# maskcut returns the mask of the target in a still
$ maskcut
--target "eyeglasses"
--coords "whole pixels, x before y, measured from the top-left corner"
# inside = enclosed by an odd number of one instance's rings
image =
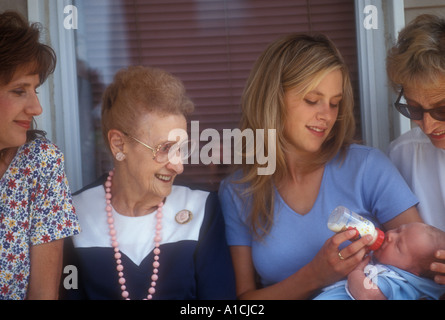
[[[415,107],[410,105],[406,103],[402,103],[400,102],[403,96],[403,87],[398,98],[394,104],[396,108],[401,114],[410,119],[415,120],[422,120],[425,113],[430,113],[431,117],[439,121],[445,121],[445,106],[441,107],[438,107],[430,109],[424,109],[421,107]]]
[[[191,140],[185,140],[178,142],[168,141],[160,144],[155,147],[151,147],[138,139],[124,132],[123,133],[127,136],[152,151],[154,160],[159,163],[165,163],[170,162],[173,164],[183,163],[187,159],[189,158],[194,150],[195,142]]]

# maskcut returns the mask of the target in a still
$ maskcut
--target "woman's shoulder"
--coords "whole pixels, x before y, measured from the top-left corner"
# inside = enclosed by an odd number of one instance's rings
[[[372,158],[381,159],[385,159],[387,158],[385,154],[379,149],[377,148],[359,144],[351,144],[348,148],[346,158],[350,160],[357,160],[362,161],[365,159]]]
[[[235,186],[240,186],[238,187],[242,189],[246,188],[248,183],[247,182],[243,182],[244,175],[242,170],[240,169],[239,169],[231,173],[223,179],[221,180],[219,189],[224,189],[228,188],[230,189],[234,189],[238,188]]]
[[[357,153],[361,153],[365,154],[379,149],[376,148],[361,144],[354,143],[349,146],[348,151]]]
[[[20,147],[18,152],[21,156],[31,160],[39,159],[64,161],[62,151],[53,143],[45,137],[38,137],[26,143],[21,147]]]
[[[96,203],[100,202],[101,207],[105,201],[105,192],[103,184],[106,180],[106,175],[103,175],[90,184],[87,185],[81,189],[73,193],[73,199],[75,203],[76,207],[76,211],[80,212],[84,210],[89,212],[91,207],[96,205]]]
[[[81,190],[73,194],[73,202],[76,209],[76,213],[81,221],[82,228],[86,223],[96,223],[96,217],[101,213],[105,212],[105,191],[101,184],[88,186]]]
[[[211,192],[203,190],[197,189],[193,189],[186,186],[173,185],[171,193],[167,196],[166,203],[170,206],[185,208],[192,208],[195,210],[204,209],[208,198]]]
[[[417,158],[419,154],[429,154],[428,158],[434,158],[430,154],[437,153],[440,149],[435,147],[431,142],[431,141],[419,127],[416,127],[406,132],[390,143],[388,150],[388,154],[391,159],[396,163],[408,162],[408,158],[409,159]]]
[[[404,147],[405,146],[413,146],[419,144],[430,144],[431,142],[430,140],[423,132],[419,127],[415,127],[399,136],[393,141],[391,143],[388,150],[392,150]]]
[[[11,167],[17,168],[22,172],[26,172],[28,176],[32,171],[34,176],[45,177],[54,176],[55,174],[59,175],[64,169],[64,158],[63,154],[57,146],[45,138],[43,137],[38,137],[26,143],[19,148],[11,164]]]
[[[235,171],[228,175],[228,176],[221,180],[218,193],[223,202],[225,197],[230,197],[241,198],[241,195],[249,188],[249,183],[242,180],[245,178],[242,169]]]
[[[348,148],[345,157],[341,159],[340,154],[329,163],[329,166],[339,167],[343,173],[346,169],[346,171],[351,172],[367,168],[366,170],[372,170],[378,168],[382,166],[385,167],[389,165],[390,161],[386,154],[377,148],[359,144],[351,144]]]
[[[80,190],[73,193],[73,197],[75,197],[78,199],[83,199],[88,201],[85,202],[90,202],[87,200],[93,199],[98,197],[102,192],[105,197],[105,193],[102,187],[102,184],[98,181],[101,181],[98,179],[96,184],[96,180],[93,184],[88,185]]]

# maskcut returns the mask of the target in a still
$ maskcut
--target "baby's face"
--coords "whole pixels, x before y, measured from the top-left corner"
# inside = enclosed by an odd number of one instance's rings
[[[416,258],[416,253],[425,251],[431,244],[431,241],[425,224],[419,223],[411,223],[403,225],[396,229],[386,232],[384,242],[380,248],[374,252],[374,257],[381,263],[391,265],[418,275],[421,270]]]

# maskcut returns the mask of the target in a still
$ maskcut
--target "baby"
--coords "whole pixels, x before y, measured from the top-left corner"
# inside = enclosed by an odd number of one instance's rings
[[[395,300],[438,299],[445,293],[445,285],[439,285],[432,280],[434,275],[430,270],[430,266],[434,259],[434,255],[437,250],[445,248],[445,232],[424,223],[410,223],[393,230],[386,232],[385,240],[381,247],[373,253],[373,259],[377,260],[379,264],[366,264],[367,259],[348,275],[347,279],[324,289],[323,293],[316,297],[317,300],[328,299],[332,300],[357,299],[380,300],[384,299]]]

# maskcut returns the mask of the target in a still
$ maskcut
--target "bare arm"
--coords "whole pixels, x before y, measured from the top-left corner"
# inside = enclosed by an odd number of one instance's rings
[[[252,259],[251,248],[247,246],[233,246],[230,248],[235,271],[237,295],[239,299],[307,299],[319,289],[345,277],[348,273],[352,271],[363,258],[366,253],[366,244],[370,242],[373,237],[364,237],[359,240],[354,242],[342,250],[342,254],[346,259],[340,260],[338,253],[338,247],[341,243],[354,237],[356,233],[352,230],[341,233],[329,238],[313,260],[289,277],[280,282],[265,288],[257,289],[255,281],[255,270]]]
[[[257,289],[255,278],[255,271],[251,256],[251,248],[247,246],[233,246],[230,248],[234,263],[234,267],[236,279],[236,290],[238,298],[243,300],[258,299],[272,300],[273,299],[303,299],[309,296],[317,289],[318,285],[311,285],[310,281],[308,281],[312,276],[308,274],[307,270],[302,269],[287,279],[281,282],[266,288]]]
[[[404,224],[410,223],[413,222],[423,222],[418,212],[417,207],[413,206],[400,214],[391,220],[384,224],[384,226],[386,230],[395,229]]]
[[[58,295],[62,264],[63,244],[63,240],[57,240],[52,242],[33,246],[30,249],[30,279],[26,299],[31,300],[51,300],[58,299]]]
[[[356,269],[351,272],[348,276],[348,288],[350,293],[355,299],[360,300],[386,300],[386,297],[381,291],[376,284],[373,283],[371,279],[367,277],[364,270],[370,260],[369,256],[368,258],[363,260],[363,262],[358,265]]]
[[[369,280],[363,272],[359,270],[355,270],[349,274],[348,279],[348,287],[350,292],[355,299],[360,300],[386,300],[386,298],[377,286]],[[369,286],[365,287],[365,283],[369,283]]]

